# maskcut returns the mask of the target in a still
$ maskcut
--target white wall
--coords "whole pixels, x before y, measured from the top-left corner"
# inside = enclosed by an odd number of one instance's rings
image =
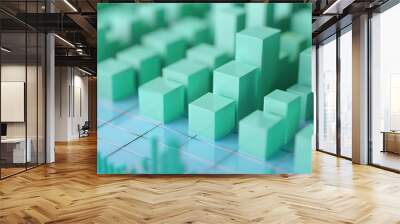
[[[55,87],[56,85],[55,100],[55,123],[56,127],[55,138],[56,141],[70,141],[79,137],[78,128],[78,124],[83,125],[84,122],[88,120],[88,78],[77,69],[69,67],[56,67],[56,80]]]

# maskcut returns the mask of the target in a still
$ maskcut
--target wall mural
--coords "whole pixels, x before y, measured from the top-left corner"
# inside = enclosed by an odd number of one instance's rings
[[[311,173],[313,121],[313,94],[311,88],[311,4],[278,3],[131,3],[127,4],[103,3],[98,5],[98,161],[97,174],[258,174]]]

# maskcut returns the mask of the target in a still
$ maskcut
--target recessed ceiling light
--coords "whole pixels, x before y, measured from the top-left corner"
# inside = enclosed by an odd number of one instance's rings
[[[74,45],[70,42],[60,36],[56,34],[53,35],[68,45],[73,48],[75,48],[75,45]]]
[[[64,3],[68,5],[74,12],[78,12],[78,11],[68,0],[64,0]]]
[[[90,76],[91,76],[93,75],[89,72],[85,70],[78,67],[78,70]]]
[[[0,47],[1,51],[3,51],[7,53],[10,53],[12,51],[4,47],[1,47],[1,49]]]

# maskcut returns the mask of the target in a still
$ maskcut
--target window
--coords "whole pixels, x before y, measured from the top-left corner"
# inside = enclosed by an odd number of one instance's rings
[[[400,5],[397,5],[381,13],[373,15],[371,22],[371,38],[372,42],[371,51],[372,68],[371,75],[370,122],[371,120],[370,130],[370,134],[372,145],[370,156],[371,162],[376,165],[396,170],[400,170],[400,107],[399,99],[400,93],[400,64],[398,59],[398,55],[400,51],[400,34],[396,28],[400,19]]]
[[[336,69],[336,36],[333,36],[323,43],[319,45],[318,52],[318,125],[318,149],[332,153],[336,153],[336,83],[337,74]]]

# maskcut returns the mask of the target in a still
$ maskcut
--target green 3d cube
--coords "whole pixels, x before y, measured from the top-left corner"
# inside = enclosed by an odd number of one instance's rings
[[[120,100],[124,98],[136,94],[136,75],[134,70],[129,64],[118,61],[114,59],[106,59],[98,64],[98,81],[99,95],[104,98],[112,100]]]
[[[286,89],[293,85],[297,83],[297,76],[294,75],[295,73],[294,69],[291,63],[289,63],[289,54],[285,51],[281,50],[279,54],[279,65],[278,70],[281,77],[282,78],[279,78],[277,84],[278,82],[277,88],[280,89]]]
[[[156,50],[162,57],[164,66],[171,64],[183,58],[185,54],[187,44],[183,35],[177,33],[170,30],[164,29],[159,30],[155,31],[144,36],[142,41],[146,45]]]
[[[285,126],[282,118],[279,116],[273,114],[265,113],[259,110],[257,110],[252,113],[243,119],[239,123],[239,151],[245,153],[262,160],[271,158],[277,153],[284,144],[285,130]]]
[[[312,59],[312,50],[311,48],[307,48],[300,53],[299,65],[298,82],[299,84],[311,87],[311,79],[312,73],[311,69]]]
[[[146,29],[149,31],[162,27],[166,26],[166,9],[162,5],[156,4],[142,4],[138,9],[138,13],[140,18],[143,18],[143,20],[146,26]]]
[[[237,32],[242,30],[245,26],[245,13],[243,9],[238,7],[227,7],[220,9],[216,10],[214,16],[214,40],[215,46],[223,50],[227,51],[230,55],[234,55],[235,49],[235,36]]]
[[[289,28],[289,24],[288,23],[287,18],[290,18],[290,14],[292,10],[292,4],[290,3],[271,4],[259,3],[251,3],[249,4],[245,4],[246,14],[246,27],[265,26],[276,28],[285,29],[285,30]]]
[[[242,62],[236,61],[231,61],[221,66],[214,70],[213,79],[213,93],[217,95],[228,97],[232,99],[236,102],[236,113],[237,115],[236,128],[239,121],[240,120],[255,110],[256,108],[255,94],[256,94],[255,90],[256,80],[260,70],[256,66]]]
[[[210,71],[207,66],[201,63],[186,59],[181,60],[168,66],[163,69],[163,75],[166,79],[174,81],[183,84],[185,87],[185,105],[187,105],[196,99],[210,91],[211,79]]]
[[[153,49],[145,46],[136,45],[125,50],[117,54],[117,59],[133,66],[135,70],[138,75],[138,84],[139,86],[159,76],[161,72],[161,59],[157,52]]]
[[[280,49],[289,53],[289,62],[297,62],[299,57],[300,52],[305,48],[306,44],[306,37],[305,39],[302,35],[292,32],[283,32],[281,36],[281,42]]]
[[[245,4],[246,16],[246,28],[253,27],[267,26],[267,21],[271,21],[273,18],[273,12],[274,12],[273,8],[273,4],[257,3],[248,3],[250,4]]]
[[[232,132],[235,126],[235,105],[234,101],[228,98],[210,93],[208,93],[189,104],[189,129],[191,134],[196,134],[203,137],[214,140],[219,139],[223,137]]]
[[[294,155],[294,173],[311,173],[312,171],[312,144],[313,126],[312,124],[308,124],[307,126],[303,128],[297,133],[295,138]]]
[[[154,79],[139,87],[139,109],[142,115],[152,118],[163,123],[167,123],[172,121],[178,118],[184,114],[184,89],[183,85],[176,82],[170,81],[160,77]]]
[[[300,97],[296,94],[291,93],[277,89],[270,93],[264,97],[264,113],[271,113],[282,117],[285,124],[285,143],[288,143],[294,136],[298,130],[299,126],[301,105]]]
[[[200,62],[206,64],[209,68],[211,70],[216,68],[224,64],[229,61],[229,57],[227,53],[222,50],[216,48],[211,45],[207,44],[201,44],[192,48],[187,51],[187,58],[191,60]]]
[[[210,36],[209,25],[203,20],[198,18],[188,17],[174,24],[171,29],[177,33],[178,33],[184,36],[187,42],[192,46],[197,44],[209,42],[210,38]]]
[[[280,76],[278,75],[279,55],[280,31],[277,29],[266,27],[250,27],[236,34],[236,53],[235,57],[237,61],[248,63],[260,67],[260,76],[257,80],[255,88],[256,90],[256,97],[258,108],[262,109],[263,99],[264,96],[277,88],[277,81]]]
[[[305,6],[305,8],[300,10],[296,12],[290,17],[291,21],[290,26],[290,30],[297,33],[302,35],[307,40],[306,43],[306,48],[311,47],[312,42],[311,44],[312,36],[311,38],[312,32],[312,21],[311,4]]]
[[[299,95],[301,98],[301,111],[300,120],[302,121],[306,121],[310,119],[313,119],[313,93],[311,89],[311,87],[303,85],[297,84],[295,84],[287,89],[287,92],[293,93]]]

